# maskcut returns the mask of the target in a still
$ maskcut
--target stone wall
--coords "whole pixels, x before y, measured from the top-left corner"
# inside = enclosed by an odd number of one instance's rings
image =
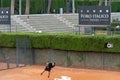
[[[47,49],[35,49],[35,64],[44,65],[45,65],[47,61],[54,62],[52,61],[56,62],[57,65],[60,66],[68,67],[87,68],[104,69],[113,70],[120,70],[120,53],[106,53],[90,52],[84,52],[68,51],[55,50]]]
[[[120,70],[120,53],[106,53],[90,52],[85,52],[69,51],[56,50],[50,49],[31,49],[31,51],[34,55],[33,56],[35,57],[30,57],[35,60],[33,60],[35,65],[45,65],[47,61],[52,62],[56,62],[57,67],[58,66],[69,67],[84,68],[99,69],[114,70]],[[3,58],[3,54],[2,53],[6,54],[4,55],[7,56],[8,56],[12,58],[15,58],[16,54],[16,49],[14,48],[0,48],[0,60],[4,59]]]

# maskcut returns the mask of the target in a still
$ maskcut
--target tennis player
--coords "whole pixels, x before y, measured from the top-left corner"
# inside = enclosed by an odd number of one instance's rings
[[[50,72],[53,67],[55,67],[55,62],[50,63],[52,62],[48,63],[47,64],[44,70],[41,74],[41,75],[46,71],[48,71],[48,79],[50,76]]]

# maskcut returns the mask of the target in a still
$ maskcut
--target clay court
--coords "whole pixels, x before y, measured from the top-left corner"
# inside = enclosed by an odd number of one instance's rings
[[[61,76],[67,76],[71,77],[71,80],[120,80],[120,72],[112,71],[99,70],[85,69],[71,68],[57,67],[59,66],[55,67],[56,68],[52,69],[51,73],[50,80],[54,80],[56,78],[61,78]],[[44,70],[44,66],[26,66],[28,67],[23,67],[19,68],[9,69],[0,71],[0,80],[48,80],[47,78],[47,74],[49,73],[45,72],[41,77],[40,73]]]

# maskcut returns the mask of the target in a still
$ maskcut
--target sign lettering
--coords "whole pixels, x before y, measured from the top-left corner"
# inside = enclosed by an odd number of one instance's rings
[[[111,13],[110,7],[108,6],[81,6],[79,9],[79,24],[82,25],[110,25],[111,16],[110,12]]]

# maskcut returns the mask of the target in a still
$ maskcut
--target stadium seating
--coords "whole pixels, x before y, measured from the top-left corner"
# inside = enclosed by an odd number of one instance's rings
[[[25,15],[18,16],[18,17],[31,26],[32,26],[33,29],[36,29],[36,32],[42,31],[43,32],[71,32],[74,30],[72,29],[74,28],[70,27],[58,19],[57,18],[54,14],[42,14],[40,15],[31,15],[23,16]],[[27,19],[27,16],[29,16],[29,19]]]
[[[44,32],[50,32],[54,33],[59,32],[74,32],[78,31],[78,27],[77,27],[79,19],[78,21],[78,14],[32,14],[30,15],[12,15],[11,18],[11,26],[9,25],[0,25],[0,32],[6,32],[10,31],[15,32],[41,32],[39,33]],[[120,21],[120,15],[119,15],[120,13],[112,13],[112,18],[111,16],[112,21]]]

